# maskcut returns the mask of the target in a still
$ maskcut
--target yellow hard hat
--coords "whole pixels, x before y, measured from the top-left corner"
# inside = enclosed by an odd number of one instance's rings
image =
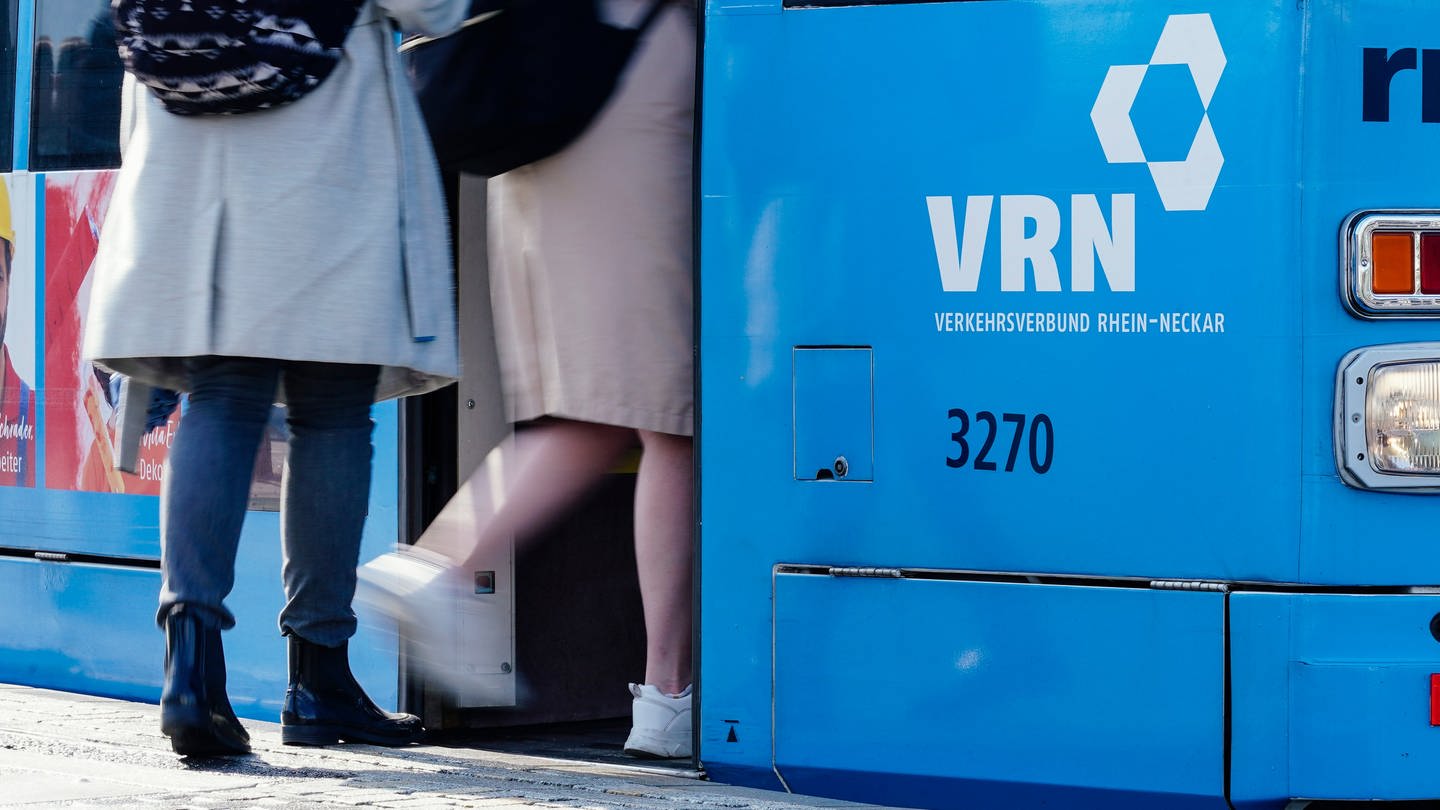
[[[15,242],[15,234],[12,222],[11,207],[8,186],[5,182],[0,182],[0,238],[5,240],[14,246]]]

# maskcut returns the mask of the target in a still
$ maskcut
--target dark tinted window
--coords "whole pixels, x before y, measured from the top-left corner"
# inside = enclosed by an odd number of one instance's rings
[[[0,0],[0,171],[9,171],[13,168],[14,92],[16,73],[16,58],[19,0]]]
[[[109,0],[37,0],[31,128],[31,170],[110,168],[119,165],[120,88],[123,70],[114,41]]]

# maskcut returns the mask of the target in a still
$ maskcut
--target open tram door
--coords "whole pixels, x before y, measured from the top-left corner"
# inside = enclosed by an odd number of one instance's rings
[[[427,727],[490,743],[506,739],[531,752],[540,748],[553,755],[631,762],[620,750],[630,723],[631,699],[625,683],[643,680],[645,637],[634,555],[633,514],[635,475],[633,459],[618,466],[575,511],[517,553],[513,548],[479,570],[462,572],[474,592],[458,608],[462,617],[458,639],[464,686],[457,689],[436,688],[415,668],[402,665],[402,707],[421,715]],[[413,543],[479,466],[496,461],[497,448],[508,435],[493,334],[485,250],[485,181],[465,175],[449,190],[458,204],[457,249],[462,379],[458,385],[406,402],[402,417],[402,536]],[[690,760],[673,760],[665,764],[687,769]]]

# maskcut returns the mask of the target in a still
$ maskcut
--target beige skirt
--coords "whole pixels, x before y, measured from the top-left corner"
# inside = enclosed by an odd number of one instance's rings
[[[656,19],[632,59],[614,96],[584,136],[559,154],[492,179],[489,184],[488,229],[492,305],[508,415],[513,422],[553,416],[679,435],[693,435],[692,170],[695,31],[693,11],[675,4]],[[606,0],[605,14],[618,24],[631,25],[645,12],[645,0]]]

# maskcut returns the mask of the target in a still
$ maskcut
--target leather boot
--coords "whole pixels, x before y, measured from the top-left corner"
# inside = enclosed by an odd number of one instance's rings
[[[348,642],[333,648],[311,643],[293,634],[289,637],[289,682],[281,717],[282,742],[289,745],[324,746],[344,741],[389,746],[400,746],[418,741],[424,732],[420,720],[415,715],[385,712],[371,701],[354,678],[348,663]]]
[[[165,679],[160,703],[162,733],[169,737],[174,751],[183,756],[233,756],[250,753],[249,736],[236,717],[226,694],[226,671],[220,629],[201,615],[182,604],[174,607],[166,616],[164,623],[166,638]]]

